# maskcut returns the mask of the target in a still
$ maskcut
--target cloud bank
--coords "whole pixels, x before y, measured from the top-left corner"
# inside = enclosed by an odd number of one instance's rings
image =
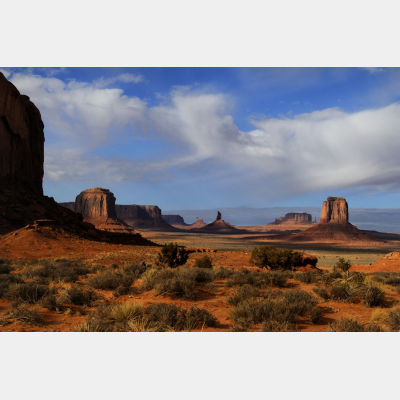
[[[206,174],[211,172],[204,166],[213,165],[212,174],[237,187],[238,192],[257,190],[283,197],[313,191],[354,187],[368,187],[377,190],[400,187],[400,164],[398,156],[400,149],[400,104],[394,103],[383,107],[352,112],[347,112],[339,108],[330,108],[286,117],[250,119],[253,130],[243,131],[235,124],[234,116],[237,101],[226,94],[189,87],[172,88],[169,94],[160,97],[158,106],[149,107],[144,99],[126,96],[122,89],[108,87],[117,81],[138,84],[144,80],[142,75],[125,74],[92,82],[64,81],[57,78],[18,72],[11,75],[11,80],[21,92],[28,94],[41,111],[46,127],[46,136],[53,139],[46,146],[46,180],[54,181],[102,180],[108,182],[116,181],[173,180],[180,174],[204,168]],[[150,155],[144,160],[121,159],[111,154],[106,156],[96,154],[97,149],[124,137],[127,129],[131,134],[137,134],[168,143],[176,150],[174,154]]]

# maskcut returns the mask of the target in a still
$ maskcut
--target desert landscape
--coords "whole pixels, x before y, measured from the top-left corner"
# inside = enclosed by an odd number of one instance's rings
[[[359,229],[351,223],[348,203],[344,197],[330,197],[323,199],[319,221],[309,213],[287,213],[266,224],[239,226],[224,220],[221,212],[215,209],[215,220],[208,222],[201,214],[193,221],[185,220],[181,215],[165,213],[156,205],[119,204],[112,188],[92,187],[70,195],[69,201],[58,203],[43,191],[45,134],[40,110],[0,72],[0,332],[181,332],[380,332],[400,330],[400,234]]]

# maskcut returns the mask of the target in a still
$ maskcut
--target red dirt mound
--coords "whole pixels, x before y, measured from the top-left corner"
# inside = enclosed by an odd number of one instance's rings
[[[349,269],[352,271],[356,271],[368,273],[377,272],[400,272],[400,252],[391,252],[375,262],[370,265],[354,265]]]
[[[122,244],[140,246],[158,246],[148,240],[143,238],[140,234],[122,234],[97,231],[94,227],[90,228],[92,237],[97,237],[97,241],[89,237],[84,239],[81,234],[77,234],[59,225],[56,221],[48,220],[39,220],[23,228],[7,234],[0,238],[0,251],[1,257],[12,259],[20,258],[27,259],[37,258],[40,253],[40,258],[53,257],[63,257],[68,256],[76,252],[82,252],[86,248],[97,248],[99,242],[104,242],[105,250],[109,244]]]

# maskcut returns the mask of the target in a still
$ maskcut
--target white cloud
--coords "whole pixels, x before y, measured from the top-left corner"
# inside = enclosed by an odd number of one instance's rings
[[[103,77],[95,81],[94,80],[94,85],[99,88],[107,87],[108,86],[112,84],[117,82],[130,83],[139,83],[143,81],[144,80],[144,76],[127,73],[120,75],[116,77],[108,78],[103,78]]]
[[[373,67],[362,67],[362,69],[364,69],[368,71],[369,73],[373,74],[377,73],[384,72],[384,69],[383,68]]]
[[[60,79],[29,74],[14,73],[11,80],[22,93],[28,94],[41,111],[45,125],[45,134],[51,132],[52,143],[47,142],[45,165],[46,179],[54,181],[94,180],[111,181],[170,180],[183,173],[196,176],[196,171],[202,171],[205,177],[218,177],[238,189],[261,192],[260,196],[290,195],[320,190],[362,186],[374,188],[400,187],[400,103],[395,103],[384,107],[349,113],[335,107],[303,114],[250,120],[255,129],[245,132],[234,123],[232,99],[221,93],[204,92],[188,87],[174,88],[168,96],[159,97],[160,105],[148,108],[146,102],[136,97],[127,97],[121,89],[99,87],[97,83],[70,81],[66,83]],[[124,160],[111,156],[107,157],[93,154],[97,146],[113,143],[127,127],[134,133],[150,132],[151,138],[170,142],[175,149],[173,153],[149,153],[146,161]],[[54,144],[54,136],[64,140]],[[208,166],[212,166],[212,176]]]
[[[146,103],[136,97],[129,97],[123,94],[123,90],[110,88],[100,88],[96,85],[72,80],[67,83],[57,78],[45,78],[39,75],[14,73],[11,80],[21,93],[28,94],[41,112],[47,130],[67,143],[73,142],[78,146],[83,146],[87,148],[93,148],[106,142],[112,133],[116,134],[128,125],[134,131],[137,126],[145,124]]]
[[[11,74],[11,72],[7,70],[0,68],[0,72],[4,74],[3,75],[5,76],[5,78],[9,79],[8,78]]]

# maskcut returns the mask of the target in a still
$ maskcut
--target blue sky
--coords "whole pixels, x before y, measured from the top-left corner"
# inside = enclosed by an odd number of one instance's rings
[[[110,189],[115,195],[119,204],[144,204],[157,205],[163,210],[211,209],[246,206],[251,207],[319,207],[327,196],[346,196],[351,207],[372,208],[398,208],[400,192],[400,103],[400,69],[396,68],[0,68],[22,94],[28,95],[41,111],[45,127],[45,167],[44,192],[58,201],[73,201],[82,190],[98,186]]]

